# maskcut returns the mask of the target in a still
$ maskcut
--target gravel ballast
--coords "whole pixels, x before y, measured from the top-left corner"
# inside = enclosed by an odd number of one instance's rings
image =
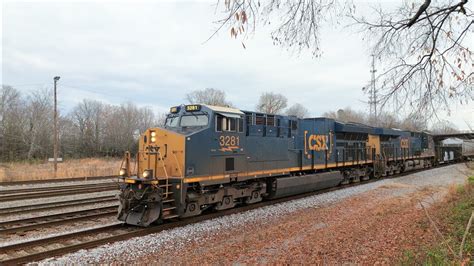
[[[155,262],[166,262],[170,263],[182,261],[177,257],[163,257],[158,254],[164,250],[179,250],[181,255],[187,252],[193,254],[194,250],[186,250],[191,244],[198,240],[202,245],[201,249],[212,251],[212,242],[207,240],[229,230],[240,230],[245,233],[250,228],[263,228],[268,224],[277,222],[284,217],[296,218],[291,215],[305,210],[323,208],[340,202],[353,197],[360,196],[365,193],[377,191],[385,197],[403,197],[424,189],[447,190],[448,186],[465,183],[467,173],[472,174],[472,170],[468,169],[464,163],[441,168],[429,170],[393,179],[386,179],[371,183],[360,185],[292,201],[265,207],[241,213],[218,218],[154,234],[114,243],[88,250],[83,250],[57,258],[45,260],[41,263],[57,263],[61,264],[82,263],[102,263],[142,261]],[[326,224],[314,224],[314,227],[323,231]]]
[[[87,221],[83,221],[75,223],[71,223],[67,225],[62,225],[55,228],[51,228],[43,229],[40,231],[36,231],[34,235],[14,235],[4,238],[0,243],[0,247],[5,246],[41,239],[47,237],[52,237],[69,233],[73,233],[96,228],[105,227],[103,226],[118,224],[116,217],[105,217]]]

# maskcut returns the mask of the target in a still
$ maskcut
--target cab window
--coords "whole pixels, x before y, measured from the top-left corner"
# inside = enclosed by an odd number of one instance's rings
[[[171,115],[166,118],[165,126],[170,127],[178,127],[179,123],[179,116],[173,116]]]
[[[216,115],[216,131],[219,132],[243,132],[243,123],[242,119],[236,118],[227,117],[220,115]]]

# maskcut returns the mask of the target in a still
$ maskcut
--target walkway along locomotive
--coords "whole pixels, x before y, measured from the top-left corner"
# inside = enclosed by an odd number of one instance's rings
[[[231,208],[238,204],[249,204],[268,199],[282,197],[388,175],[419,168],[430,167],[436,161],[432,136],[422,132],[411,132],[392,129],[371,127],[360,124],[339,122],[328,118],[310,118],[300,119],[290,116],[273,115],[215,106],[195,104],[171,107],[164,128],[150,128],[140,136],[136,167],[137,176],[131,176],[132,168],[129,154],[126,155],[120,171],[121,180],[120,203],[118,219],[129,224],[145,226],[168,219],[199,215],[206,209],[222,210]]]

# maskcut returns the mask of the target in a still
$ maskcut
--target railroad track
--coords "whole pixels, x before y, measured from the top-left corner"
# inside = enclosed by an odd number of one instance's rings
[[[36,217],[7,221],[0,222],[0,235],[10,234],[28,231],[31,230],[68,223],[99,218],[103,217],[112,216],[117,214],[117,209],[118,205],[113,205],[115,206],[110,206],[83,210],[66,212],[58,214],[40,216]]]
[[[105,244],[128,239],[134,237],[141,236],[187,225],[232,214],[239,213],[271,205],[276,204],[325,193],[354,186],[375,182],[383,179],[372,179],[362,182],[301,194],[257,203],[249,205],[245,205],[230,209],[217,212],[207,213],[199,216],[178,220],[147,228],[142,228],[130,226],[122,224],[114,224],[92,229],[50,237],[8,245],[0,247],[0,264],[17,264],[35,261],[51,257],[62,255],[82,249],[90,248]],[[385,178],[394,178],[416,173],[429,169],[421,169],[394,175]],[[443,166],[437,166],[430,169],[438,168]]]
[[[25,199],[42,198],[61,196],[75,194],[82,194],[95,192],[99,192],[118,189],[118,185],[114,183],[107,183],[103,184],[95,184],[81,185],[65,186],[45,188],[44,187],[38,188],[33,188],[13,190],[4,190],[0,191],[0,202],[7,201],[21,200]]]
[[[113,196],[102,196],[98,197],[83,199],[69,200],[61,201],[46,203],[33,204],[22,206],[0,208],[0,217],[6,215],[21,214],[38,211],[45,211],[59,208],[70,207],[78,207],[92,204],[101,203],[115,202],[118,200]]]
[[[64,186],[60,186],[38,187],[26,188],[12,189],[0,190],[0,195],[13,194],[17,194],[33,192],[39,192],[56,191],[68,189],[75,189],[88,188],[96,186],[109,186],[115,184],[111,182],[110,183],[106,183],[86,184],[72,185]]]
[[[0,186],[5,186],[24,185],[44,184],[47,183],[59,183],[63,182],[80,181],[100,180],[117,178],[116,174],[113,176],[102,176],[80,177],[67,178],[51,179],[38,180],[16,181],[12,181],[0,182]]]

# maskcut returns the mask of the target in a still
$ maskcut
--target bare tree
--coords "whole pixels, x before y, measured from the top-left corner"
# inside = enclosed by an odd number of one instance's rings
[[[400,128],[401,123],[397,116],[391,113],[387,112],[382,112],[377,116],[377,120],[375,121],[371,121],[375,119],[371,118],[369,120],[369,124],[371,125],[378,126],[386,128]]]
[[[216,32],[225,27],[229,28],[231,37],[236,38],[240,36],[244,39],[249,35],[247,34],[254,32],[257,24],[268,25],[274,25],[271,34],[273,43],[297,52],[308,49],[317,57],[321,55],[320,42],[320,30],[322,22],[334,20],[341,18],[345,10],[352,12],[354,7],[350,1],[320,0],[306,0],[288,1],[272,0],[268,1],[246,0],[227,0],[222,2],[218,2],[218,6],[225,11],[223,18],[219,20],[220,26]],[[242,43],[245,49],[245,45],[242,41]]]
[[[370,19],[354,17],[355,21],[369,37],[373,50],[373,54],[382,61],[383,69],[377,79],[381,84],[379,95],[380,102],[383,106],[391,103],[395,100],[404,107],[411,107],[413,113],[422,112],[435,114],[441,107],[449,110],[450,103],[457,101],[464,103],[473,100],[474,66],[473,42],[471,37],[474,14],[467,4],[467,0],[432,1],[426,0],[420,5],[406,1],[401,3],[399,7],[393,10],[385,10],[377,7],[375,18]]]
[[[154,126],[154,118],[151,117],[153,113],[150,108],[139,108],[133,103],[129,102],[118,106],[109,106],[106,111],[106,122],[104,130],[105,134],[105,139],[104,141],[107,152],[116,155],[120,155],[127,150],[136,153],[138,149],[137,143],[139,135],[147,128]]]
[[[282,112],[287,106],[287,99],[284,95],[276,93],[269,92],[265,92],[267,93],[264,93],[260,96],[259,101],[256,107],[256,110],[263,113],[274,114],[278,114]]]
[[[343,109],[340,109],[336,112],[332,111],[330,112],[326,112],[322,115],[325,117],[332,118],[339,121],[346,122],[362,123],[366,124],[368,122],[367,120],[367,116],[365,113],[356,111],[351,109],[350,107],[347,107]]]
[[[158,113],[157,118],[156,116],[156,120],[155,122],[156,126],[160,127],[164,127],[166,121],[167,115],[167,113]]]
[[[138,109],[138,117],[139,115],[138,127],[140,134],[141,134],[147,130],[148,128],[156,126],[156,119],[155,115],[153,111],[150,107],[143,107]]]
[[[77,130],[75,131],[80,142],[78,152],[84,155],[88,155],[92,156],[98,153],[101,149],[101,132],[102,122],[103,115],[102,117],[103,103],[93,100],[87,100],[85,99],[74,108],[71,114],[71,119],[77,128]]]
[[[409,115],[400,122],[399,129],[413,131],[423,131],[427,130],[428,126],[427,117],[420,113],[416,114],[411,114]]]
[[[446,120],[442,120],[432,125],[430,131],[435,134],[449,134],[458,133],[460,132],[458,128],[452,123]]]
[[[27,155],[26,158],[30,160],[34,158],[42,158],[46,157],[52,153],[52,143],[53,137],[52,130],[53,124],[52,117],[53,109],[52,94],[51,90],[45,90],[38,90],[31,93],[28,97],[25,111],[26,121],[25,127],[23,131],[23,141],[28,147]]]
[[[12,160],[21,159],[20,155],[26,152],[27,148],[22,139],[25,120],[25,104],[19,91],[10,86],[2,86],[0,93],[0,160]]]
[[[156,116],[150,107],[139,108],[130,102],[119,106],[105,104],[99,101],[85,99],[72,108],[68,115],[59,117],[60,155],[70,158],[90,157],[106,155],[120,156],[129,149],[134,154],[138,149],[137,137],[148,128],[163,124],[165,116],[163,114]],[[52,148],[52,99],[51,90],[37,90],[25,96],[15,89],[9,86],[3,86],[0,90],[0,161],[47,159],[51,154]]]
[[[226,100],[226,95],[224,91],[216,89],[211,88],[207,88],[203,90],[195,90],[187,94],[186,95],[186,100],[190,103],[198,103],[216,106],[221,106],[228,107],[232,105],[231,103]]]
[[[304,118],[309,116],[309,112],[308,109],[301,104],[300,103],[296,103],[287,109],[285,113],[288,115],[295,116],[299,118]]]
[[[375,14],[367,18],[355,14],[355,7],[362,4],[354,4],[350,1],[318,0],[304,0],[288,1],[272,0],[264,2],[253,0],[227,0],[218,2],[218,7],[224,11],[224,16],[219,20],[220,26],[217,30],[228,27],[231,37],[245,39],[249,34],[254,32],[258,21],[272,28],[271,36],[274,44],[298,51],[309,50],[316,56],[321,55],[319,30],[325,21],[333,24],[346,23],[341,17],[348,15],[361,27],[361,31],[366,34],[373,54],[382,62],[383,69],[377,79],[381,85],[379,89],[379,102],[383,107],[388,106],[395,100],[405,108],[411,107],[413,113],[424,111],[436,114],[441,107],[449,108],[450,102],[459,101],[465,103],[474,99],[473,94],[474,75],[473,70],[473,44],[471,35],[474,22],[472,9],[467,6],[468,0],[426,1],[419,4],[409,1],[400,1],[396,8],[385,7],[375,9]]]

